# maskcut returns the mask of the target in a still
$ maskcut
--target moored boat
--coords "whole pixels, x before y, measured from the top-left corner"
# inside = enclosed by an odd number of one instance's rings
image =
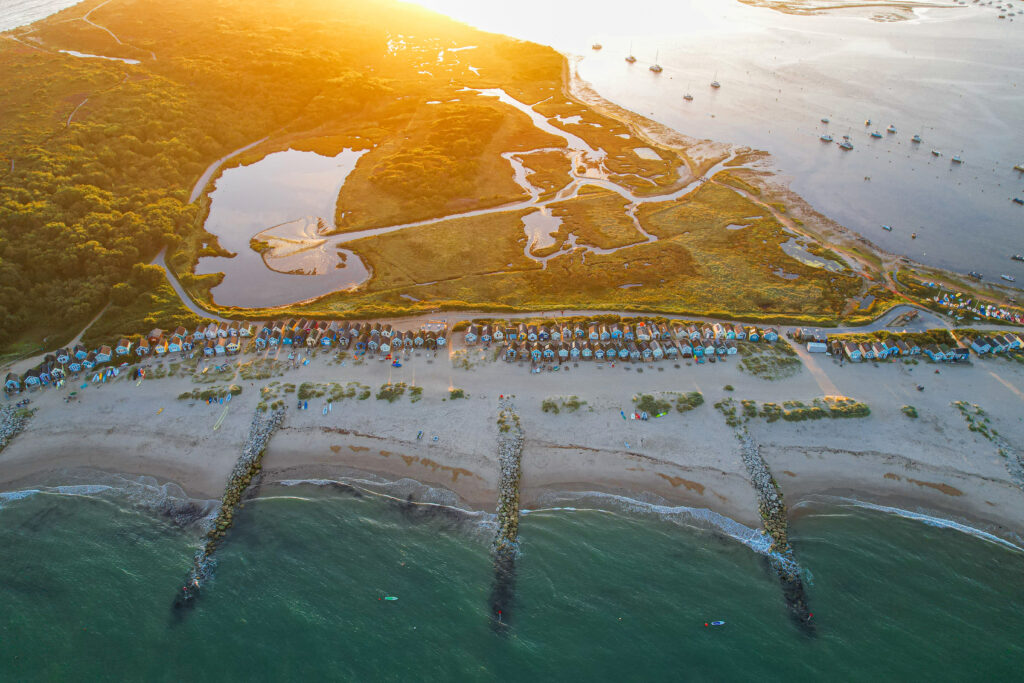
[[[1024,262],[1024,255],[1020,254],[1015,254],[1011,256],[1011,259],[1016,261],[1020,261]]]
[[[820,140],[826,142],[832,142],[833,138],[830,134],[826,133],[820,136]]]
[[[1015,282],[1016,278],[1010,275],[1006,274],[1001,274],[1000,277],[1002,279],[1009,282]]]
[[[655,73],[661,73],[663,69],[658,62],[659,53],[656,50],[656,56],[655,63],[650,66],[649,70]]]
[[[1016,197],[1012,199],[1013,202],[1020,205],[1024,205],[1024,199],[1017,197]]]
[[[941,156],[941,152],[939,150],[933,149],[932,148],[931,153],[932,155],[936,157],[940,157]]]
[[[603,46],[599,43],[595,43],[591,46],[593,50],[597,51],[601,50]]]
[[[691,101],[694,99],[693,98],[692,94],[688,93],[684,94],[683,99],[687,101]]]
[[[874,131],[869,135],[873,138],[880,138],[883,136],[882,135],[879,131],[875,130],[877,131]]]
[[[844,141],[838,145],[842,150],[851,150],[854,148],[852,144],[849,139],[844,139]]]
[[[890,124],[887,129],[886,129],[888,133],[893,134],[895,134],[897,131],[894,125],[895,124]]]
[[[890,232],[892,231],[892,227],[889,225],[882,225],[881,227],[885,230]]]
[[[982,275],[982,274],[976,271],[970,271],[968,274],[969,277],[976,280],[981,280],[983,276]]]
[[[827,117],[823,117],[825,118],[821,118],[821,122],[826,124],[830,123],[830,119]]]
[[[914,143],[921,143],[922,141],[922,137],[918,134],[916,134],[912,136],[911,141]]]
[[[960,155],[955,155],[951,158],[951,162],[955,164],[962,164],[963,160]]]

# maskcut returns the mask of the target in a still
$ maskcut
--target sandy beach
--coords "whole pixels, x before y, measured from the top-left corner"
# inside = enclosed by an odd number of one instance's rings
[[[175,377],[135,381],[123,376],[107,384],[38,391],[30,395],[37,412],[27,428],[0,455],[0,489],[9,490],[88,479],[89,470],[147,476],[178,484],[197,499],[219,498],[265,386],[279,392],[289,411],[283,428],[273,437],[264,460],[265,481],[367,479],[381,482],[411,479],[444,492],[409,486],[401,492],[493,512],[497,496],[496,425],[498,395],[512,395],[526,435],[522,479],[524,507],[543,505],[553,491],[598,491],[665,504],[710,509],[756,529],[760,524],[756,496],[742,462],[734,431],[712,405],[723,398],[780,402],[840,393],[870,404],[869,418],[769,423],[759,418],[746,423],[791,507],[820,495],[838,495],[958,520],[1011,539],[1024,533],[1024,493],[1016,486],[994,444],[970,430],[951,401],[963,400],[983,406],[995,428],[1010,445],[1024,443],[1024,373],[1020,364],[996,358],[964,367],[867,363],[841,366],[829,356],[801,354],[804,365],[795,376],[770,382],[741,372],[737,358],[713,365],[688,365],[686,361],[619,365],[582,362],[566,371],[531,374],[527,365],[490,360],[495,349],[458,349],[455,354],[419,352],[398,368],[377,360],[339,362],[325,351],[276,377],[247,381],[236,376],[237,365],[254,359],[250,354],[231,359],[232,369],[211,382],[200,371],[212,362],[184,362]],[[647,421],[622,420],[637,393],[702,391],[706,402],[694,410]],[[283,393],[284,384],[358,382],[372,390],[369,399],[342,399],[324,416],[325,397],[308,400],[308,410],[295,410],[296,393]],[[243,392],[224,405],[177,398],[183,391],[239,384]],[[409,392],[391,404],[373,396],[388,381],[423,387],[422,398],[412,403]],[[574,412],[544,413],[540,404],[545,398],[573,396],[586,403]],[[921,417],[911,420],[899,410],[907,403],[916,407]],[[449,399],[450,387],[463,389],[467,398]],[[63,401],[70,390],[79,391],[76,401]],[[147,361],[152,377],[158,361]]]

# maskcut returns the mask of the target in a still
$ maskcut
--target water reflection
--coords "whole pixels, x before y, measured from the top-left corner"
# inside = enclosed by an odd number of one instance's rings
[[[335,204],[342,185],[363,152],[347,150],[332,158],[312,152],[288,150],[268,155],[257,163],[225,170],[216,182],[205,227],[207,231],[217,236],[222,247],[237,255],[232,258],[208,257],[200,259],[196,270],[198,274],[224,272],[224,281],[211,291],[215,301],[221,305],[251,307],[286,305],[357,285],[368,278],[368,271],[360,259],[349,251],[335,248],[320,234],[334,228]]]

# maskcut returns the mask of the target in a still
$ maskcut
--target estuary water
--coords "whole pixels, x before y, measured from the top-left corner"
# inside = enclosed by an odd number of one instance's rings
[[[595,509],[533,511],[523,517],[515,596],[506,629],[494,629],[487,604],[493,575],[488,551],[494,527],[490,515],[418,507],[412,512],[390,500],[304,487],[273,487],[245,507],[219,555],[216,573],[193,609],[174,613],[171,604],[199,538],[196,529],[177,527],[111,492],[82,495],[36,494],[2,501],[0,539],[6,557],[0,568],[0,596],[6,616],[0,624],[0,678],[7,680],[539,680],[821,680],[901,680],[1014,679],[1024,658],[1024,557],[1020,552],[958,532],[855,507],[828,505],[802,511],[793,524],[792,540],[804,569],[818,634],[809,637],[790,622],[778,582],[762,557],[731,539],[693,529],[670,516],[643,519]]]

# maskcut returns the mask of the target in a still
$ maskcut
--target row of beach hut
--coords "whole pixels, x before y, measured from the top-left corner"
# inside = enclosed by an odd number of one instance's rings
[[[624,340],[592,341],[588,339],[573,340],[569,341],[547,342],[514,341],[505,343],[504,358],[508,361],[557,362],[584,360],[607,361],[615,360],[639,362],[734,355],[739,351],[735,340],[703,340],[692,343],[688,340]]]
[[[237,321],[202,324],[193,331],[181,326],[173,331],[154,329],[147,335],[135,339],[123,337],[114,346],[104,345],[91,350],[81,344],[46,355],[42,363],[20,375],[7,373],[4,388],[8,393],[59,382],[68,375],[91,370],[132,356],[143,357],[200,351],[207,357],[226,356],[240,353],[245,343],[251,340],[257,350],[289,347],[354,349],[358,352],[387,354],[403,348],[435,350],[447,344],[447,325],[442,322],[429,322],[416,331],[400,331],[387,324],[377,323],[290,319],[263,323]]]
[[[628,342],[688,342],[692,347],[699,343],[707,346],[709,342],[742,341],[742,340],[772,342],[778,341],[777,328],[761,328],[728,323],[684,324],[675,324],[641,321],[637,323],[590,323],[584,322],[548,325],[521,323],[515,325],[503,324],[472,324],[467,327],[464,338],[466,345],[498,343],[559,343],[586,342],[590,343],[615,341]]]

